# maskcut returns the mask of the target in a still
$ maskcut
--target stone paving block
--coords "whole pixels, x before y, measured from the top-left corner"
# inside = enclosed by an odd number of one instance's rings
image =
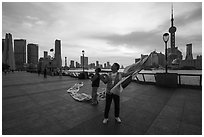
[[[201,126],[197,126],[195,125],[189,124],[182,122],[180,126],[179,133],[181,135],[202,135],[202,127]]]
[[[130,102],[129,102],[125,104],[122,104],[120,107],[120,115],[121,119],[126,119],[124,118],[129,117],[129,115],[133,113],[133,111],[137,110],[138,109],[134,106],[129,105]],[[112,110],[113,112],[111,113],[114,113],[113,108]]]
[[[2,121],[7,121],[15,119],[19,119],[24,118],[24,117],[33,113],[40,112],[44,109],[40,107],[36,105],[37,106],[35,106],[22,110],[14,111],[16,112],[11,111],[7,112],[9,111],[4,111],[3,109],[2,116]]]
[[[191,104],[196,103],[199,104],[197,105],[202,104],[202,94],[198,92],[198,95],[194,96],[195,95],[187,96],[185,100],[187,102],[193,103]],[[197,106],[196,105],[196,107],[197,107]]]
[[[126,97],[124,96],[120,98],[120,102],[123,103],[121,102],[125,102],[131,99],[131,97]]]
[[[17,119],[7,120],[9,121],[4,122],[3,126],[3,130],[10,134],[15,134],[15,131],[19,129],[19,127],[22,128],[26,129],[26,130],[22,131],[20,129],[21,134],[25,133],[28,129],[32,127],[37,125],[38,127],[43,121],[43,120],[41,117],[40,120],[38,120],[40,116],[38,113],[31,113],[33,114],[25,115],[22,114],[22,117]]]
[[[140,95],[133,97],[136,99],[142,101],[147,101],[152,97],[148,95],[146,95],[140,94]]]
[[[3,113],[5,112],[6,113],[13,112],[14,113],[19,111],[28,109],[36,106],[36,104],[35,103],[31,101],[26,101],[28,102],[23,102],[13,103],[8,105],[7,104],[5,108],[5,105],[2,109]]]
[[[129,134],[133,134],[134,130],[132,130],[132,127],[127,127],[129,126],[122,124],[124,123],[119,124],[115,122],[113,117],[111,116],[109,121],[108,124],[104,125],[102,122],[103,119],[101,118],[103,117],[102,114],[98,114],[100,115],[96,116],[93,118],[84,122],[73,128],[69,130],[68,130],[64,133],[63,134],[83,135],[99,135],[97,134],[106,135],[111,135],[124,134],[122,135]]]
[[[174,120],[179,121],[183,120],[182,119],[183,113],[183,108],[169,106],[167,105],[166,104],[158,116],[158,118],[165,118]]]
[[[179,131],[179,127],[180,121],[174,120],[171,119],[173,118],[157,118],[152,124],[150,128],[147,130],[146,134],[149,135],[177,135]]]
[[[166,104],[167,102],[171,97],[171,95],[161,96],[162,95],[158,96],[154,96],[150,97],[148,101],[151,102],[159,104]]]
[[[154,120],[157,115],[156,113],[154,114],[146,111],[142,109],[137,109],[135,110],[126,117],[123,118],[123,123],[125,123],[127,125],[131,126],[136,132],[136,133],[141,135],[145,134],[146,130],[148,130],[148,128],[149,128],[151,124]]]
[[[159,113],[163,108],[165,104],[159,103],[158,102],[146,101],[147,102],[143,102],[143,104],[139,107],[142,109],[153,114],[159,114]]]
[[[153,97],[151,96],[158,96],[158,93],[161,91],[153,92],[151,91],[151,87],[148,88],[144,90],[140,89],[142,90],[141,95],[145,95]]]
[[[3,129],[2,130],[2,135],[24,135],[26,130],[25,129],[24,127],[17,126],[13,128]],[[28,134],[30,133],[25,133]]]
[[[202,125],[202,113],[198,111],[193,111],[189,109],[184,109],[183,116],[183,117],[182,121],[188,124],[196,125],[201,127]]]
[[[93,117],[97,116],[99,114],[103,114],[103,110],[99,109],[99,110],[86,109],[79,107],[81,108],[75,109],[74,114],[72,109],[71,113],[67,113],[67,115],[63,115],[59,116],[60,115],[56,115],[54,116],[58,118],[56,119],[59,119],[62,124],[63,122],[64,126],[66,126],[68,128],[72,128],[77,125],[92,118]],[[103,118],[102,116],[101,119]],[[92,105],[91,107],[93,107]],[[91,112],[93,113],[90,113]]]
[[[185,97],[179,98],[181,97],[174,96],[170,98],[167,103],[168,106],[177,107],[181,108],[184,107]]]
[[[55,121],[56,122],[49,122],[51,121],[45,118],[39,117],[41,118],[39,118],[34,117],[33,119],[31,115],[26,121],[24,121],[22,125],[17,126],[13,128],[11,128],[4,130],[4,133],[13,135],[17,134],[22,135],[51,135],[58,134],[64,131],[65,129],[61,126]]]
[[[3,100],[5,98],[17,97],[20,96],[25,95],[26,92],[19,88],[7,87],[2,89],[7,92],[2,92],[2,96]]]
[[[197,102],[193,102],[185,101],[184,109],[187,110],[192,111],[190,112],[198,113],[202,114],[202,104]]]
[[[13,119],[4,120],[2,122],[2,129],[3,131],[7,131],[8,134],[8,131],[6,130],[13,128],[19,127],[19,126],[23,125],[24,122],[23,121],[24,119],[22,114],[22,117],[19,117],[14,119],[12,118]],[[4,117],[2,118],[4,119]]]
[[[165,105],[154,121],[151,126],[148,130],[146,134],[160,134],[164,135],[166,134],[173,135],[178,134],[179,130],[180,122],[182,121],[183,111],[183,107],[174,107],[166,105]]]
[[[32,101],[29,97],[25,95],[26,96],[22,96],[14,97],[4,98],[2,102],[2,106],[7,105],[15,104],[18,103],[22,103],[22,102],[26,103],[27,102],[31,102]]]

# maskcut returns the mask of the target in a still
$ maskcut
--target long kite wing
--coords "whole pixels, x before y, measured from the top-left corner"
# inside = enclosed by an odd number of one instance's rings
[[[112,88],[110,92],[114,94],[120,95],[118,94],[121,94],[117,92],[119,91],[122,92],[123,89],[129,85],[129,84],[132,80],[132,76],[135,76],[136,75],[144,68],[145,64],[148,60],[151,54],[150,55],[142,59],[136,63],[126,67],[123,72],[124,73],[128,73],[132,72],[131,75],[130,75],[126,77],[125,77],[121,80]]]

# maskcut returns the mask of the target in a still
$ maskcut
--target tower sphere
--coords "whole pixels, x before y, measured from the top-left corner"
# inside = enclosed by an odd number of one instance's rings
[[[169,32],[171,33],[175,33],[176,32],[176,28],[177,27],[173,26],[169,28]]]

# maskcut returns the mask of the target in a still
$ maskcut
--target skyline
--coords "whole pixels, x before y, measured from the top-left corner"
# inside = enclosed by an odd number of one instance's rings
[[[126,2],[108,3],[81,2],[79,3],[63,2],[59,3],[55,2],[43,3],[39,2],[35,3],[30,2],[22,3],[8,2],[3,2],[2,7],[2,38],[7,33],[11,33],[14,39],[26,39],[27,44],[30,43],[34,43],[39,45],[39,58],[43,56],[43,51],[48,51],[52,48],[54,48],[54,43],[56,39],[61,40],[62,56],[62,64],[65,65],[65,57],[68,57],[68,67],[70,64],[70,60],[80,61],[81,51],[85,50],[85,56],[89,57],[89,64],[98,61],[103,64],[108,61],[112,63],[117,62],[121,65],[127,66],[134,63],[135,58],[140,58],[140,54],[148,54],[156,49],[156,51],[164,53],[164,43],[162,39],[163,33],[167,32],[170,26],[171,12],[171,3],[167,2],[144,2],[146,3],[138,2],[124,3]],[[193,44],[193,55],[194,59],[198,55],[202,55],[202,2],[196,2],[186,3],[184,2],[173,3],[174,11],[174,24],[177,28],[176,37],[176,45],[182,53],[184,59],[185,59],[186,49],[186,44],[191,43]],[[170,47],[170,42],[168,42],[168,47]]]

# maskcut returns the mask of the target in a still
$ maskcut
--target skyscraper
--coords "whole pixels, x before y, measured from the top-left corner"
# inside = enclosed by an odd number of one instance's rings
[[[74,60],[71,60],[70,63],[70,68],[74,68]]]
[[[104,63],[104,69],[107,69],[107,65],[108,64]]]
[[[99,67],[99,61],[96,61],[96,67]]]
[[[84,68],[87,69],[88,69],[88,57],[84,57],[84,61],[83,58],[83,56],[81,56],[81,66],[82,68],[84,64]]]
[[[14,54],[13,50],[12,35],[10,33],[6,33],[5,40],[2,41],[3,46],[2,51],[3,49],[2,58],[2,63],[9,65],[11,67],[8,69],[12,70],[15,70],[15,65]]]
[[[192,42],[191,44],[187,44],[186,47],[186,56],[185,60],[193,60],[192,49]]]
[[[48,56],[48,52],[46,51],[44,51],[44,58],[47,58]]]
[[[107,62],[107,68],[110,69],[111,67],[110,62]]]
[[[35,67],[37,67],[38,61],[38,45],[37,44],[33,44],[31,43],[27,45],[27,63],[32,66]]]
[[[24,70],[24,63],[26,63],[26,40],[22,39],[15,39],[14,42],[14,52],[15,60],[16,70]]]
[[[56,67],[61,68],[62,66],[61,52],[61,41],[59,40],[55,40],[55,55]]]
[[[80,63],[76,62],[76,68],[80,68]]]
[[[95,69],[95,63],[91,63],[90,65],[89,63],[89,69]]]

